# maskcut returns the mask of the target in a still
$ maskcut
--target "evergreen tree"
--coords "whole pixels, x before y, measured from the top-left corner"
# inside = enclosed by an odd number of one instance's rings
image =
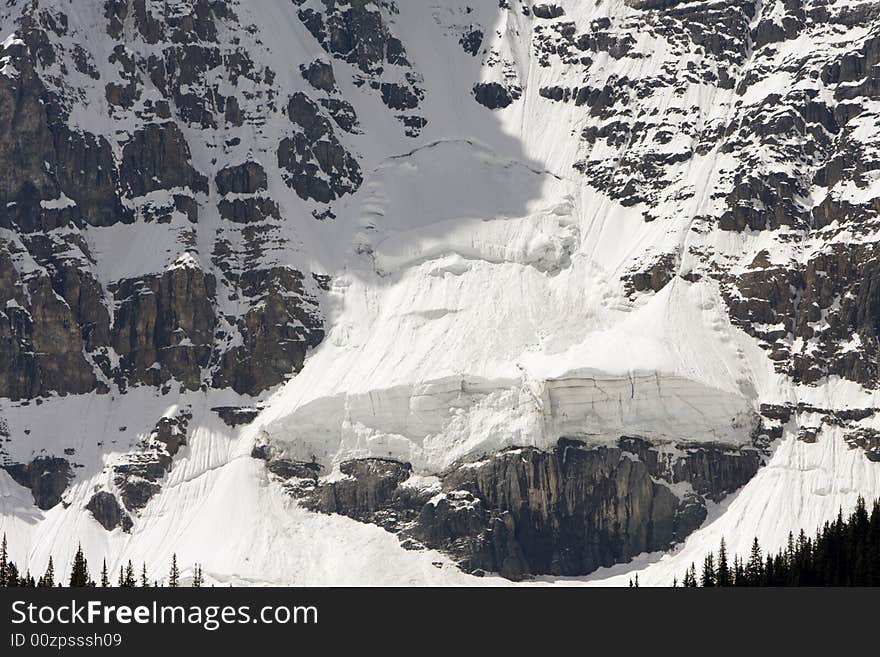
[[[194,575],[192,585],[193,587],[198,588],[203,586],[203,581],[202,568],[200,564],[196,564],[194,570]]]
[[[175,552],[172,557],[172,562],[171,569],[169,575],[169,582],[168,586],[174,588],[179,587],[179,571]]]
[[[692,562],[690,568],[686,572],[683,582],[683,586],[687,588],[697,587],[696,571],[695,566]]]
[[[869,586],[880,586],[880,501],[875,501],[869,519],[866,557],[868,564],[868,575],[867,577]]]
[[[144,562],[142,566],[141,581],[141,587],[147,588],[150,587],[149,580],[147,576],[147,572],[145,562]]]
[[[773,579],[772,583],[768,582],[768,585],[773,586],[786,586],[789,578],[788,567],[785,558],[785,553],[781,551],[773,558]]]
[[[118,580],[117,585],[120,588],[125,587],[125,579],[124,574],[123,567],[124,566],[120,565]]]
[[[13,561],[9,557],[6,534],[4,532],[0,545],[0,587],[18,587],[22,585],[22,578],[20,578],[18,569]]]
[[[799,575],[799,556],[793,540],[793,534],[789,534],[791,542],[789,546],[787,546],[784,555],[787,576],[786,585],[789,586],[797,586]]]
[[[705,557],[704,562],[701,580],[701,586],[706,587],[715,587],[716,575],[713,555],[711,552]]]
[[[125,574],[124,587],[128,588],[132,588],[136,587],[136,579],[134,570],[132,564],[131,560],[129,560],[126,567]]]
[[[773,556],[769,554],[766,556],[763,575],[763,585],[770,586],[775,586],[775,565]]]
[[[46,571],[39,581],[37,586],[50,588],[55,586],[55,582],[54,569],[53,561],[51,555],[50,555]]]
[[[101,587],[106,588],[110,586],[107,567],[106,560],[105,558],[102,563],[101,578]]]
[[[0,587],[6,587],[8,578],[9,564],[6,534],[4,532],[2,539],[2,543],[0,543]]]
[[[737,556],[734,563],[734,586],[748,586],[748,582],[742,560]]]
[[[69,582],[69,587],[85,587],[90,585],[90,578],[86,559],[84,556],[81,545],[79,544],[76,552]]]
[[[756,536],[753,541],[749,560],[746,566],[746,571],[747,585],[752,586],[761,586],[764,582],[764,566],[759,543]]]
[[[725,541],[722,537],[719,551],[717,572],[716,579],[716,585],[719,587],[727,587],[732,585],[732,576],[729,567]]]
[[[19,572],[15,564],[10,560],[7,565],[6,581],[5,586],[10,587],[16,587],[20,586]]]

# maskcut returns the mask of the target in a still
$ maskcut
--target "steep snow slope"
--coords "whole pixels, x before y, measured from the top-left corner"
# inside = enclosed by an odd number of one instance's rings
[[[515,11],[494,12],[492,52],[504,63],[485,67],[480,79],[514,76],[526,99],[498,113],[498,126],[485,125],[486,108],[464,101],[472,83],[463,73],[450,78],[437,28],[450,12],[435,8],[434,23],[425,20],[425,7],[409,4],[393,19],[398,34],[414,34],[412,54],[430,92],[422,106],[429,119],[425,139],[436,129],[453,136],[389,158],[367,174],[361,189],[338,205],[333,240],[349,225],[355,247],[331,285],[332,329],[305,367],[258,421],[271,440],[290,443],[294,457],[386,456],[406,459],[435,471],[466,455],[513,445],[549,445],[561,435],[605,435],[615,438],[628,431],[650,436],[741,443],[750,439],[749,402],[757,394],[724,316],[709,325],[702,320],[713,286],[672,286],[655,298],[634,304],[622,295],[619,277],[641,259],[646,246],[675,247],[668,223],[645,224],[640,211],[613,204],[586,187],[571,166],[581,147],[572,136],[584,113],[572,107],[556,108],[535,97],[536,89],[568,72],[536,66],[531,49],[521,47],[532,39],[533,20]],[[619,3],[612,9],[575,9],[577,20],[587,22],[595,12],[627,12]],[[677,231],[686,238],[690,220]]]
[[[69,3],[44,0],[3,9],[0,67],[11,85],[27,86],[21,73],[29,60],[70,130],[104,140],[121,182],[106,198],[126,221],[97,221],[89,203],[61,183],[41,189],[40,226],[26,229],[14,199],[0,230],[24,294],[3,296],[12,324],[19,307],[39,315],[33,281],[43,275],[61,305],[76,309],[57,262],[75,262],[82,280],[94,280],[110,336],[153,297],[173,299],[168,341],[145,355],[113,337],[82,342],[84,381],[5,393],[2,455],[9,464],[27,464],[37,456],[71,457],[70,482],[46,510],[33,507],[31,494],[0,469],[0,527],[13,538],[13,556],[38,573],[50,555],[67,564],[78,541],[115,571],[125,560],[145,561],[152,576],[161,577],[174,551],[185,565],[201,561],[210,580],[238,583],[503,583],[498,577],[472,578],[435,550],[405,551],[392,533],[348,517],[307,512],[290,494],[296,483],[251,456],[256,445],[277,459],[321,465],[321,486],[352,479],[340,469],[353,459],[380,458],[412,463],[414,487],[439,494],[439,479],[510,448],[552,449],[561,437],[611,449],[621,436],[641,436],[676,457],[711,444],[733,452],[764,450],[767,463],[736,494],[708,505],[709,518],[670,554],[653,553],[582,579],[544,581],[624,583],[637,567],[643,583],[666,584],[725,536],[731,549],[744,552],[755,535],[768,547],[782,543],[791,529],[813,528],[861,495],[880,497],[880,469],[872,459],[878,435],[876,257],[878,179],[876,155],[878,7],[872,2],[469,2],[454,0],[390,3],[270,0],[258,3],[150,2]],[[120,522],[107,531],[87,508],[100,490],[122,499]],[[159,162],[140,163],[126,150],[141,133],[148,153],[150,125],[163,126]],[[221,421],[215,408],[260,406],[237,427]],[[670,484],[681,502],[698,492],[694,481]],[[212,303],[188,322],[182,309],[207,296]],[[170,448],[161,417],[185,442]],[[160,477],[144,476],[144,462],[161,464]],[[163,311],[131,327],[162,325]],[[266,179],[243,172],[244,163],[256,163]],[[249,277],[274,283],[255,293]],[[179,43],[201,44],[169,59]],[[36,32],[57,51],[46,57]]]

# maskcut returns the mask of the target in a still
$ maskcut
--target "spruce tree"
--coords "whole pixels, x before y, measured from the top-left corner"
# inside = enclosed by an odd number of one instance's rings
[[[50,588],[55,586],[55,581],[53,560],[50,554],[48,563],[47,568],[44,574],[40,579],[38,583],[38,587],[43,587]]]
[[[149,580],[147,576],[147,572],[145,562],[144,562],[142,566],[141,581],[141,587],[146,588],[150,587]]]
[[[752,586],[762,586],[764,577],[764,565],[761,553],[761,549],[757,537],[754,537],[749,560],[746,566],[746,571],[747,585]]]
[[[13,561],[9,561],[7,565],[6,586],[9,587],[16,587],[20,586],[19,572]]]
[[[0,543],[0,587],[6,587],[8,578],[9,564],[6,535],[4,532],[2,539],[2,543]]]
[[[719,551],[716,581],[716,586],[721,587],[727,587],[731,586],[731,574],[728,563],[726,546],[724,538],[722,537]]]
[[[179,587],[179,571],[176,556],[176,552],[172,556],[172,562],[171,569],[169,575],[169,582],[168,586],[174,588]]]
[[[714,587],[716,578],[713,554],[711,552],[705,557],[704,562],[701,580],[701,587]]]
[[[868,580],[867,585],[872,586],[880,586],[880,501],[875,501],[873,505],[869,520],[868,533],[866,540],[868,545],[866,558],[868,563]]]
[[[775,586],[775,565],[773,556],[769,554],[766,557],[764,568],[762,585],[767,586]]]
[[[203,581],[202,568],[200,564],[196,564],[194,570],[194,575],[193,579],[192,586],[196,588],[202,587]]]
[[[69,582],[69,587],[85,587],[90,585],[90,580],[87,562],[84,556],[81,545],[79,544],[76,552]]]
[[[693,562],[690,567],[686,572],[683,582],[683,586],[687,588],[692,588],[698,586],[696,576],[696,570]]]
[[[785,553],[780,550],[774,558],[773,571],[774,581],[773,586],[786,586],[789,578],[788,569],[785,558]]]
[[[136,579],[134,570],[132,564],[131,560],[129,560],[126,567],[125,574],[124,587],[128,588],[132,588],[136,587]]]
[[[110,586],[107,567],[106,558],[102,562],[101,579],[101,587],[106,588]]]
[[[124,566],[120,565],[117,587],[121,588],[125,587],[125,579],[124,574],[123,567]]]
[[[742,561],[737,554],[734,561],[734,586],[738,586],[740,587],[749,585],[748,583]]]

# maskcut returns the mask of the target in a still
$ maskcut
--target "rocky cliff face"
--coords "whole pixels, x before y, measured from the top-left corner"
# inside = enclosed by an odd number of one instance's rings
[[[782,446],[820,450],[836,444],[873,464],[880,458],[880,419],[875,412],[880,376],[880,132],[880,3],[868,0],[502,2],[355,0],[107,0],[73,4],[59,0],[12,0],[0,8],[0,396],[0,481],[28,489],[37,509],[85,514],[113,536],[162,522],[157,507],[185,506],[208,492],[181,492],[253,453],[302,507],[384,527],[409,547],[439,548],[469,572],[498,572],[514,580],[533,575],[579,575],[687,540],[704,523],[707,507],[753,481],[764,461],[780,471],[807,472]],[[816,497],[874,490],[874,474],[848,486],[814,484]],[[814,521],[806,494],[790,522]],[[0,506],[0,520],[18,513]]]
[[[141,1],[106,3],[99,18],[104,62],[82,42],[83,30],[58,8],[21,3],[17,30],[0,52],[6,74],[0,77],[0,158],[6,163],[0,188],[0,226],[6,231],[0,252],[4,274],[0,300],[9,310],[2,316],[6,362],[0,395],[13,399],[107,390],[110,381],[121,389],[133,385],[163,386],[173,380],[193,391],[205,385],[230,386],[241,393],[258,394],[300,368],[306,350],[323,336],[316,298],[321,288],[311,274],[264,262],[268,235],[283,218],[266,190],[266,176],[260,164],[250,160],[205,172],[194,166],[192,138],[214,142],[244,124],[235,85],[266,85],[259,98],[271,103],[271,71],[257,69],[234,35],[223,41],[217,31],[245,29],[227,3],[201,2],[173,7]],[[104,230],[135,241],[132,249],[147,266],[119,277],[105,266],[124,254],[94,251],[107,245]],[[76,112],[105,113],[100,133],[82,128]],[[221,222],[207,238],[205,224],[213,214]],[[212,145],[234,161],[232,144]],[[229,97],[215,92],[220,85],[232,85]],[[160,56],[149,51],[158,43],[168,44]],[[245,251],[233,252],[229,232],[236,233],[235,243]],[[312,144],[327,134],[311,133]]]
[[[309,508],[326,513],[340,513],[398,534],[407,548],[429,547],[449,552],[466,571],[479,573],[489,571],[517,580],[537,573],[562,576],[585,575],[601,567],[630,560],[639,553],[663,550],[683,540],[706,520],[706,501],[719,501],[752,479],[763,459],[755,448],[734,450],[717,445],[656,446],[642,438],[622,437],[615,446],[588,447],[584,442],[561,439],[551,452],[532,448],[508,450],[481,461],[456,466],[425,487],[412,479],[412,465],[391,460],[366,459],[343,462],[339,468],[342,479],[326,481],[319,478],[320,465],[292,462],[259,448],[253,455],[266,460],[268,470],[285,482],[291,494]]]

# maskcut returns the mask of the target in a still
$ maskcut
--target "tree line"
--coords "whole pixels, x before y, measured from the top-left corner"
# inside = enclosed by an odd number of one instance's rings
[[[125,567],[120,566],[118,577],[111,580],[105,559],[103,560],[98,583],[91,577],[87,560],[80,545],[78,545],[66,586],[73,587],[118,587],[123,588],[146,587],[158,587],[162,586],[175,588],[180,586],[180,572],[177,561],[176,553],[172,555],[172,560],[167,580],[150,580],[147,575],[146,564],[142,563],[141,574],[137,575],[130,559]],[[53,560],[50,555],[46,569],[42,576],[36,578],[28,571],[22,574],[9,556],[6,536],[4,533],[0,547],[0,587],[46,587],[65,586],[65,577],[56,577]],[[192,587],[200,587],[204,585],[204,581],[201,564],[194,565]]]
[[[774,554],[763,549],[755,537],[748,557],[733,556],[732,564],[723,538],[717,554],[711,552],[706,556],[699,572],[693,562],[680,582],[684,587],[715,587],[738,586],[764,587],[809,586],[880,586],[880,500],[874,502],[869,514],[865,500],[860,496],[855,509],[845,518],[841,509],[833,522],[827,522],[810,538],[802,529],[796,538],[791,532],[785,547]],[[676,577],[672,585],[680,585]]]

